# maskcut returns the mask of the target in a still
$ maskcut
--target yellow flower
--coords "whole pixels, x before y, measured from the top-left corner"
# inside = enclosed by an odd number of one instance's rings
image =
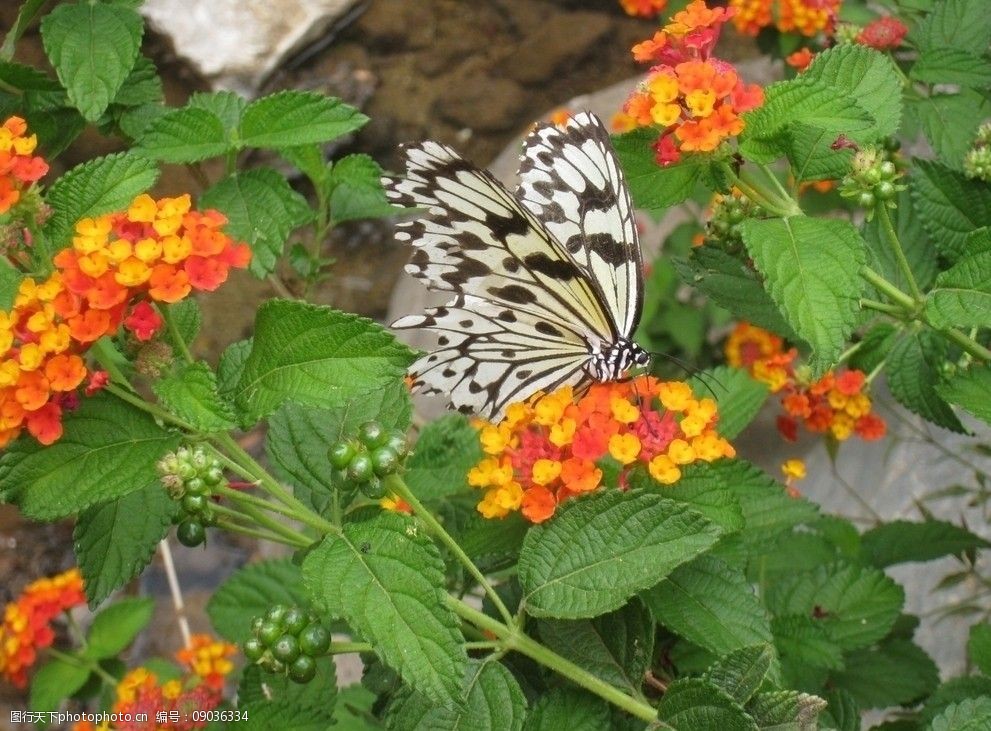
[[[657,124],[664,127],[668,127],[677,122],[681,115],[681,107],[677,104],[655,104],[651,109],[651,119]]]
[[[691,388],[688,384],[683,382],[672,381],[670,382],[663,382],[658,384],[658,397],[663,407],[668,410],[681,412],[693,401]]]
[[[640,415],[639,409],[625,398],[617,397],[613,397],[610,401],[610,407],[613,418],[617,421],[624,424],[629,424],[635,422],[639,419]]]
[[[565,417],[559,423],[553,424],[550,428],[548,439],[554,445],[558,447],[563,447],[572,443],[576,428],[576,423],[574,419]]]
[[[511,430],[490,424],[483,427],[480,436],[480,442],[485,453],[494,455],[501,454],[506,448],[510,446]]]
[[[630,464],[635,461],[641,450],[641,443],[636,435],[628,433],[629,434],[615,434],[610,437],[608,445],[608,449],[611,456],[624,465]]]
[[[153,222],[157,213],[157,206],[155,201],[149,194],[141,194],[133,201],[127,211],[127,215],[128,219],[134,222],[149,223]]]
[[[653,479],[663,484],[672,484],[678,481],[681,476],[681,471],[667,455],[657,455],[648,463],[648,470]]]
[[[688,464],[696,460],[696,456],[694,450],[690,444],[684,440],[680,439],[674,439],[668,446],[667,451],[667,455],[673,463],[680,465]]]
[[[532,469],[532,482],[538,485],[545,486],[551,483],[559,477],[561,473],[562,466],[559,461],[547,459],[539,459],[534,462]]]
[[[781,471],[786,477],[798,480],[804,479],[806,475],[806,465],[801,459],[788,459],[781,466]]]
[[[660,104],[667,104],[674,101],[678,97],[679,91],[677,78],[671,74],[659,73],[649,79],[647,83],[647,89],[654,101]]]

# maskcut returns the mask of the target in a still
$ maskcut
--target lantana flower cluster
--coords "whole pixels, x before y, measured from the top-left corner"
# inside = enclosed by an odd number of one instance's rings
[[[729,7],[736,11],[732,19],[733,25],[740,33],[754,37],[764,28],[773,24],[781,32],[795,32],[807,37],[814,36],[821,32],[831,36],[843,0],[729,0]]]
[[[82,354],[100,337],[115,333],[122,324],[139,340],[150,340],[163,324],[151,302],[176,303],[194,290],[213,291],[226,280],[231,267],[247,267],[251,253],[247,245],[235,242],[221,230],[227,219],[217,211],[194,212],[189,195],[156,200],[145,194],[137,197],[126,211],[78,221],[72,245],[54,256],[55,271],[42,283],[28,277],[22,281],[11,312],[0,312],[0,447],[8,443],[25,429],[42,444],[52,444],[62,435],[62,411],[76,407],[76,390],[89,375]],[[105,383],[105,373],[91,380],[88,393]]]
[[[632,52],[637,61],[653,64],[646,78],[625,102],[622,113],[613,123],[622,130],[644,127],[659,129],[660,134],[654,147],[657,163],[667,165],[679,161],[683,152],[712,152],[725,140],[742,132],[745,123],[740,115],[757,107],[763,102],[763,90],[757,84],[745,85],[732,65],[711,55],[723,24],[733,16],[733,9],[707,7],[703,0],[693,0],[650,39],[634,46]]]
[[[27,671],[36,663],[38,650],[51,646],[55,638],[52,622],[60,614],[86,602],[82,577],[79,569],[75,568],[55,576],[38,579],[27,586],[16,599],[6,605],[0,630],[0,676],[18,688],[27,687]]]
[[[644,466],[655,480],[665,485],[677,482],[685,465],[735,456],[734,447],[715,430],[718,417],[715,401],[707,398],[696,399],[689,384],[681,382],[661,382],[647,375],[629,380],[593,385],[580,397],[569,386],[550,393],[538,393],[526,402],[513,403],[500,423],[476,422],[485,457],[467,473],[469,484],[486,492],[476,509],[486,518],[502,518],[517,510],[531,522],[540,523],[551,517],[561,501],[603,488],[604,466],[617,471],[616,486],[624,488],[631,470]]]
[[[0,128],[0,214],[6,213],[21,200],[24,191],[41,178],[48,172],[49,166],[42,157],[33,155],[37,145],[37,138],[35,134],[27,135],[27,123],[21,117],[12,116],[5,120]]]
[[[814,433],[827,433],[838,441],[845,441],[855,434],[867,441],[881,439],[886,433],[885,421],[872,411],[872,402],[868,392],[869,384],[864,373],[856,369],[831,370],[814,382],[803,375],[803,368],[795,368],[797,349],[785,349],[781,338],[749,323],[739,323],[724,346],[728,365],[747,369],[752,377],[768,385],[772,393],[779,394],[784,413],[777,418],[778,430],[787,441],[797,441],[799,425]]]
[[[193,711],[208,711],[217,708],[223,700],[222,693],[226,676],[233,672],[233,665],[228,658],[236,653],[236,645],[216,640],[208,635],[193,635],[191,646],[176,653],[176,659],[188,670],[184,676],[161,683],[154,672],[142,667],[131,670],[117,684],[115,702],[110,712],[121,718],[139,719],[144,714],[147,721],[117,721],[112,724],[108,721],[97,726],[90,722],[75,723],[72,731],[189,731],[208,727],[207,720],[193,720]]]
[[[620,0],[620,4],[625,12],[629,15],[637,17],[649,17],[656,16],[664,10],[667,4],[667,0]]]

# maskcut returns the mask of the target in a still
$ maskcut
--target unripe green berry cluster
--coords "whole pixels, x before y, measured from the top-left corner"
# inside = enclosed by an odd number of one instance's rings
[[[875,206],[880,203],[892,208],[896,205],[895,200],[899,191],[904,190],[906,186],[896,182],[902,175],[892,158],[892,151],[886,148],[867,146],[861,148],[854,154],[850,171],[843,179],[839,191],[842,196],[854,199],[860,207],[866,209],[868,220],[872,217]]]
[[[749,218],[759,217],[763,215],[763,211],[761,207],[743,194],[718,196],[712,205],[710,218],[706,224],[705,236],[707,240],[722,244],[726,249],[732,251],[743,246],[742,229],[743,222]]]
[[[294,606],[276,605],[271,607],[265,615],[254,618],[251,626],[252,634],[243,644],[242,649],[247,659],[269,672],[277,674],[285,673],[292,680],[298,683],[310,682],[316,673],[316,658],[326,654],[331,645],[331,634],[323,626],[316,615]]]
[[[978,129],[972,148],[965,157],[963,165],[965,174],[972,179],[977,179],[987,182],[991,182],[991,122],[985,122]]]
[[[387,430],[379,422],[372,421],[361,424],[355,437],[343,440],[331,446],[328,452],[328,460],[341,477],[355,483],[366,496],[373,499],[378,499],[384,496],[386,491],[381,479],[398,472],[409,451],[405,433],[394,430]]]
[[[174,452],[167,454],[155,465],[161,480],[171,497],[179,503],[180,509],[176,518],[178,539],[184,546],[195,546],[205,541],[205,526],[213,524],[216,520],[210,498],[212,489],[224,482],[223,470],[219,461],[200,448],[181,447]]]

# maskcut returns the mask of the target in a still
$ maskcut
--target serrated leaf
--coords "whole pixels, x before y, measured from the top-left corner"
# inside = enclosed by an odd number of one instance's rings
[[[985,622],[978,624],[972,625],[970,629],[967,650],[971,662],[985,675],[991,676],[991,624]]]
[[[942,48],[954,48],[982,55],[987,49],[991,33],[991,17],[987,12],[987,5],[981,0],[944,0],[933,5],[933,9],[920,24],[912,36],[923,50]]]
[[[271,168],[257,168],[228,176],[203,193],[201,200],[203,206],[218,209],[229,218],[224,230],[232,236],[247,242],[253,251],[249,268],[254,275],[261,278],[274,271],[291,232],[311,219],[313,214],[304,197],[292,189],[284,177]]]
[[[370,320],[324,307],[289,300],[269,300],[257,311],[253,343],[233,395],[235,405],[254,420],[269,414],[287,400],[324,408],[336,408],[353,399],[381,388],[405,376],[405,370],[413,359],[413,353],[383,328]]]
[[[773,617],[771,624],[772,633],[787,676],[794,667],[811,667],[838,670],[843,668],[842,649],[830,637],[828,631],[818,619],[805,615],[792,614]]]
[[[231,91],[222,90],[214,92],[197,92],[191,95],[187,103],[189,108],[206,110],[220,119],[225,130],[234,130],[239,126],[244,110],[247,105],[247,100],[241,95]]]
[[[24,277],[23,273],[15,268],[5,259],[0,260],[0,309],[7,311],[11,310],[20,284]]]
[[[884,637],[889,631],[898,617],[904,602],[904,590],[880,570],[838,563],[782,579],[768,589],[765,600],[768,607],[776,616],[793,614],[817,617],[826,630],[830,639],[845,650],[863,647]]]
[[[962,701],[948,707],[934,719],[928,731],[988,731],[991,727],[991,698],[986,697]]]
[[[662,485],[654,481],[646,472],[640,471],[634,472],[630,480],[631,486],[655,492],[666,498],[681,502],[729,531],[738,530],[744,526],[743,512],[733,486],[724,480],[725,472],[717,465],[721,463],[703,463],[685,465],[680,479],[674,485]]]
[[[245,364],[252,349],[253,339],[247,338],[230,344],[221,354],[218,364],[217,371],[218,389],[221,394],[230,401],[232,401],[231,395],[236,388]],[[252,419],[250,423],[255,423]]]
[[[976,417],[991,424],[991,400],[988,396],[991,391],[991,368],[978,366],[973,363],[966,371],[958,372],[945,383],[941,384],[936,388],[937,392],[943,399],[964,409]]]
[[[245,566],[232,575],[214,592],[206,606],[206,610],[214,630],[222,637],[232,642],[241,643],[250,636],[250,624],[253,617],[262,615],[274,604],[308,606],[308,601],[303,586],[302,575],[299,567],[286,558],[267,560]]]
[[[991,188],[969,180],[961,174],[937,162],[920,160],[915,165],[910,181],[910,189],[918,214],[940,253],[952,261],[956,261],[964,252],[968,236],[976,229],[991,225]]]
[[[373,218],[393,215],[403,210],[388,203],[381,181],[383,170],[370,156],[362,154],[352,154],[337,160],[326,177],[326,187],[328,194],[331,221],[335,223],[349,220]]]
[[[97,606],[113,592],[135,576],[148,564],[159,542],[167,533],[178,507],[158,481],[154,481],[133,492],[114,500],[92,506],[79,514],[73,532],[73,543],[78,563],[84,578],[84,587],[90,608]]]
[[[461,698],[464,704],[458,709],[435,705],[420,694],[409,692],[402,694],[390,705],[387,715],[387,725],[393,731],[432,731],[436,729],[455,731],[522,731],[526,707],[526,698],[510,671],[498,661],[469,660]]]
[[[972,52],[952,47],[935,47],[923,51],[910,70],[910,77],[915,80],[931,84],[958,84],[963,86],[980,87],[991,84],[991,63]]]
[[[202,312],[195,298],[188,297],[176,303],[165,305],[167,313],[174,324],[179,336],[186,345],[191,345],[196,338],[202,325]],[[174,347],[179,348],[170,328],[164,335]]]
[[[658,719],[678,731],[694,731],[700,729],[718,729],[722,731],[757,731],[758,727],[754,721],[732,697],[710,682],[699,678],[685,678],[673,682],[665,693],[658,708]]]
[[[881,708],[893,705],[910,705],[925,697],[935,689],[939,681],[938,669],[930,657],[913,642],[906,640],[889,640],[876,648],[862,649],[849,653],[845,658],[845,669],[832,674],[830,682],[838,688],[848,691],[863,708]]]
[[[0,80],[8,86],[24,91],[58,92],[62,88],[59,83],[35,67],[3,59],[0,63]]]
[[[46,53],[73,105],[91,122],[96,121],[112,101],[133,67],[138,56],[143,30],[142,18],[134,9],[115,4],[103,3],[60,4],[43,18],[41,25],[42,40]]]
[[[964,158],[970,148],[979,125],[991,112],[991,104],[979,92],[965,88],[953,94],[935,93],[927,97],[912,98],[910,109],[919,121],[923,132],[941,161],[953,169],[962,170]]]
[[[616,611],[590,620],[544,620],[539,623],[541,641],[562,656],[601,679],[614,685],[633,695],[639,695],[645,673],[651,665],[654,642],[654,626],[649,614],[639,601],[634,601]]]
[[[201,431],[206,432],[226,431],[236,426],[232,407],[218,393],[216,376],[205,362],[199,361],[181,365],[171,374],[160,379],[153,384],[153,390],[161,402],[169,411]]]
[[[789,126],[785,151],[795,180],[799,182],[842,178],[849,170],[854,151],[847,148],[833,149],[832,145],[838,137],[837,132],[824,130],[811,124],[797,123]]]
[[[939,395],[935,388],[939,381],[938,365],[945,358],[946,344],[940,337],[930,331],[904,332],[893,346],[889,354],[885,370],[889,387],[896,400],[910,410],[928,420],[951,431],[962,433],[967,432],[951,408]]]
[[[102,158],[96,158],[73,168],[59,178],[51,187],[46,196],[46,201],[53,209],[53,215],[43,229],[53,253],[71,245],[71,233],[76,221],[84,217],[92,217],[127,207],[136,196],[154,185],[158,177],[158,170],[152,161],[127,153],[116,153]]]
[[[359,129],[367,122],[367,117],[338,99],[315,93],[289,90],[280,92],[251,102],[243,112],[239,137],[242,144],[249,147],[280,148],[327,142]]]
[[[266,673],[258,665],[248,665],[242,674],[237,693],[239,710],[245,710],[250,727],[264,731],[278,725],[280,720],[292,718],[294,731],[324,731],[333,724],[334,713],[338,698],[336,670],[332,657],[317,658],[317,671],[315,677],[305,684],[295,683],[286,676]],[[243,719],[237,726],[244,726]]]
[[[614,148],[623,169],[633,202],[636,208],[658,215],[669,207],[685,200],[692,194],[704,170],[710,163],[704,156],[690,157],[676,164],[664,166],[657,164],[652,146],[657,141],[657,132],[641,129],[612,137]]]
[[[937,520],[927,520],[923,522],[912,522],[900,520],[880,524],[863,534],[861,547],[864,560],[879,568],[901,563],[930,561],[944,556],[955,555],[991,546],[988,542],[964,528],[951,523]]]
[[[158,481],[155,463],[162,455],[178,446],[179,434],[162,430],[150,416],[110,395],[101,394],[84,400],[78,410],[64,417],[64,436],[48,447],[29,439],[19,440],[7,446],[0,459],[0,489],[5,499],[16,501],[24,515],[37,520],[51,520],[72,515],[97,503],[121,497]]]
[[[926,315],[931,325],[937,328],[950,326],[973,327],[983,327],[991,323],[991,249],[969,255],[965,254],[955,265],[937,276],[934,287],[926,296]]]
[[[59,659],[50,659],[38,668],[32,679],[28,704],[31,709],[45,714],[57,711],[62,700],[72,695],[85,685],[90,676],[90,668],[82,663],[73,663]]]
[[[328,537],[307,556],[303,564],[304,578],[309,595],[332,615],[342,617],[366,640],[372,643],[378,656],[399,674],[408,685],[431,701],[447,707],[457,706],[467,662],[457,619],[445,602],[443,562],[435,545],[412,530],[402,516],[381,513],[369,521],[345,524],[342,535]]]
[[[705,672],[704,679],[723,690],[738,703],[746,704],[760,687],[768,673],[775,658],[774,648],[767,643],[738,649],[720,659]]]
[[[471,426],[467,418],[459,414],[449,414],[426,425],[421,431],[406,464],[407,469],[405,479],[408,485],[419,498],[429,500],[438,500],[468,489],[467,476],[469,470],[484,456],[479,443],[477,431]]]
[[[747,249],[764,278],[766,289],[796,333],[813,348],[810,364],[815,373],[821,373],[833,365],[846,343],[858,317],[859,299],[865,285],[860,272],[866,260],[866,247],[863,240],[851,224],[846,221],[795,216],[790,218],[763,220],[748,219],[743,222],[743,238]]]
[[[718,407],[719,420],[717,429],[720,435],[728,439],[733,439],[750,423],[760,410],[769,396],[769,390],[766,385],[750,377],[743,369],[721,366],[697,372],[688,380],[696,396],[715,399]]]
[[[937,253],[914,207],[909,191],[901,190],[896,198],[897,208],[888,211],[902,250],[919,287],[924,289],[929,287],[935,278],[937,270]],[[890,282],[904,291],[909,291],[909,285],[895,256],[879,215],[864,223],[862,231],[874,261],[871,265]]]
[[[675,569],[667,578],[641,595],[657,621],[672,631],[697,645],[720,655],[753,645],[770,643],[772,639],[768,615],[741,570],[713,557],[703,555]]]
[[[991,678],[980,676],[962,676],[953,678],[942,684],[930,695],[919,715],[920,724],[928,729],[928,724],[936,717],[952,705],[968,699],[991,697]]]
[[[571,687],[553,688],[539,697],[528,716],[524,727],[526,731],[560,731],[564,729],[571,731],[600,731],[610,727],[610,709],[604,700],[590,694]]]
[[[337,442],[354,435],[361,424],[367,421],[377,421],[387,429],[397,429],[405,433],[410,424],[411,406],[408,390],[400,380],[380,390],[348,402],[342,408],[330,410],[306,407],[293,403],[286,403],[269,418],[266,439],[266,453],[277,477],[293,486],[294,494],[320,512],[328,506],[334,490],[344,486],[327,459],[328,449]]]
[[[117,123],[121,132],[133,142],[139,140],[151,123],[161,117],[169,113],[170,109],[162,104],[158,103],[148,103],[122,110],[118,116]]]
[[[818,717],[826,708],[826,701],[814,695],[792,691],[758,693],[746,708],[748,712],[762,731],[815,731],[819,728]]]
[[[188,106],[167,113],[154,119],[145,127],[138,142],[140,152],[147,157],[169,163],[190,163],[224,155],[234,147],[220,118],[206,109]]]
[[[476,513],[468,519],[457,534],[458,542],[465,551],[477,564],[483,565],[502,564],[515,564],[518,554],[527,531],[531,524],[518,513],[511,513],[506,518],[499,520],[486,519]]]
[[[848,691],[839,689],[830,689],[824,694],[828,704],[823,720],[825,728],[834,729],[838,731],[861,731],[861,710],[856,700]]]
[[[527,611],[534,616],[569,618],[592,617],[620,607],[634,594],[656,584],[676,567],[714,545],[722,529],[683,505],[643,491],[632,490],[628,492],[608,491],[565,502],[549,524],[535,526],[527,534],[520,556],[518,571]]]
[[[139,55],[131,71],[113,99],[113,104],[123,106],[132,107],[155,102],[161,102],[163,98],[163,91],[162,80],[158,75],[156,67],[153,61],[143,55]]]
[[[888,56],[866,46],[857,44],[840,44],[816,54],[813,61],[800,78],[819,81],[842,91],[851,98],[873,118],[874,124],[867,137],[862,133],[853,132],[850,136],[859,140],[874,139],[895,134],[898,129],[901,116],[902,86],[898,71],[893,62]],[[810,122],[822,128],[817,121]]]
[[[87,644],[83,652],[84,657],[98,660],[112,657],[123,651],[150,622],[154,608],[154,600],[147,598],[128,598],[118,600],[96,614],[90,627],[87,637]]]

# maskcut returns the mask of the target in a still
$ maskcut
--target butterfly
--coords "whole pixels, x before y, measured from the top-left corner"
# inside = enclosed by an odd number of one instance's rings
[[[452,293],[448,304],[395,320],[394,329],[425,328],[438,333],[438,348],[417,360],[410,368],[414,391],[447,395],[454,409],[499,421],[509,405],[540,391],[552,391],[569,384],[581,390],[593,383],[619,379],[632,367],[649,365],[651,355],[632,340],[643,306],[643,265],[631,198],[603,122],[589,112],[573,115],[563,127],[538,125],[524,141],[519,171],[520,185],[513,194],[490,173],[472,165],[447,146],[431,141],[405,146],[406,176],[382,179],[391,203],[426,209],[424,216],[398,224],[395,238],[415,248],[405,270],[425,283],[429,290]]]

